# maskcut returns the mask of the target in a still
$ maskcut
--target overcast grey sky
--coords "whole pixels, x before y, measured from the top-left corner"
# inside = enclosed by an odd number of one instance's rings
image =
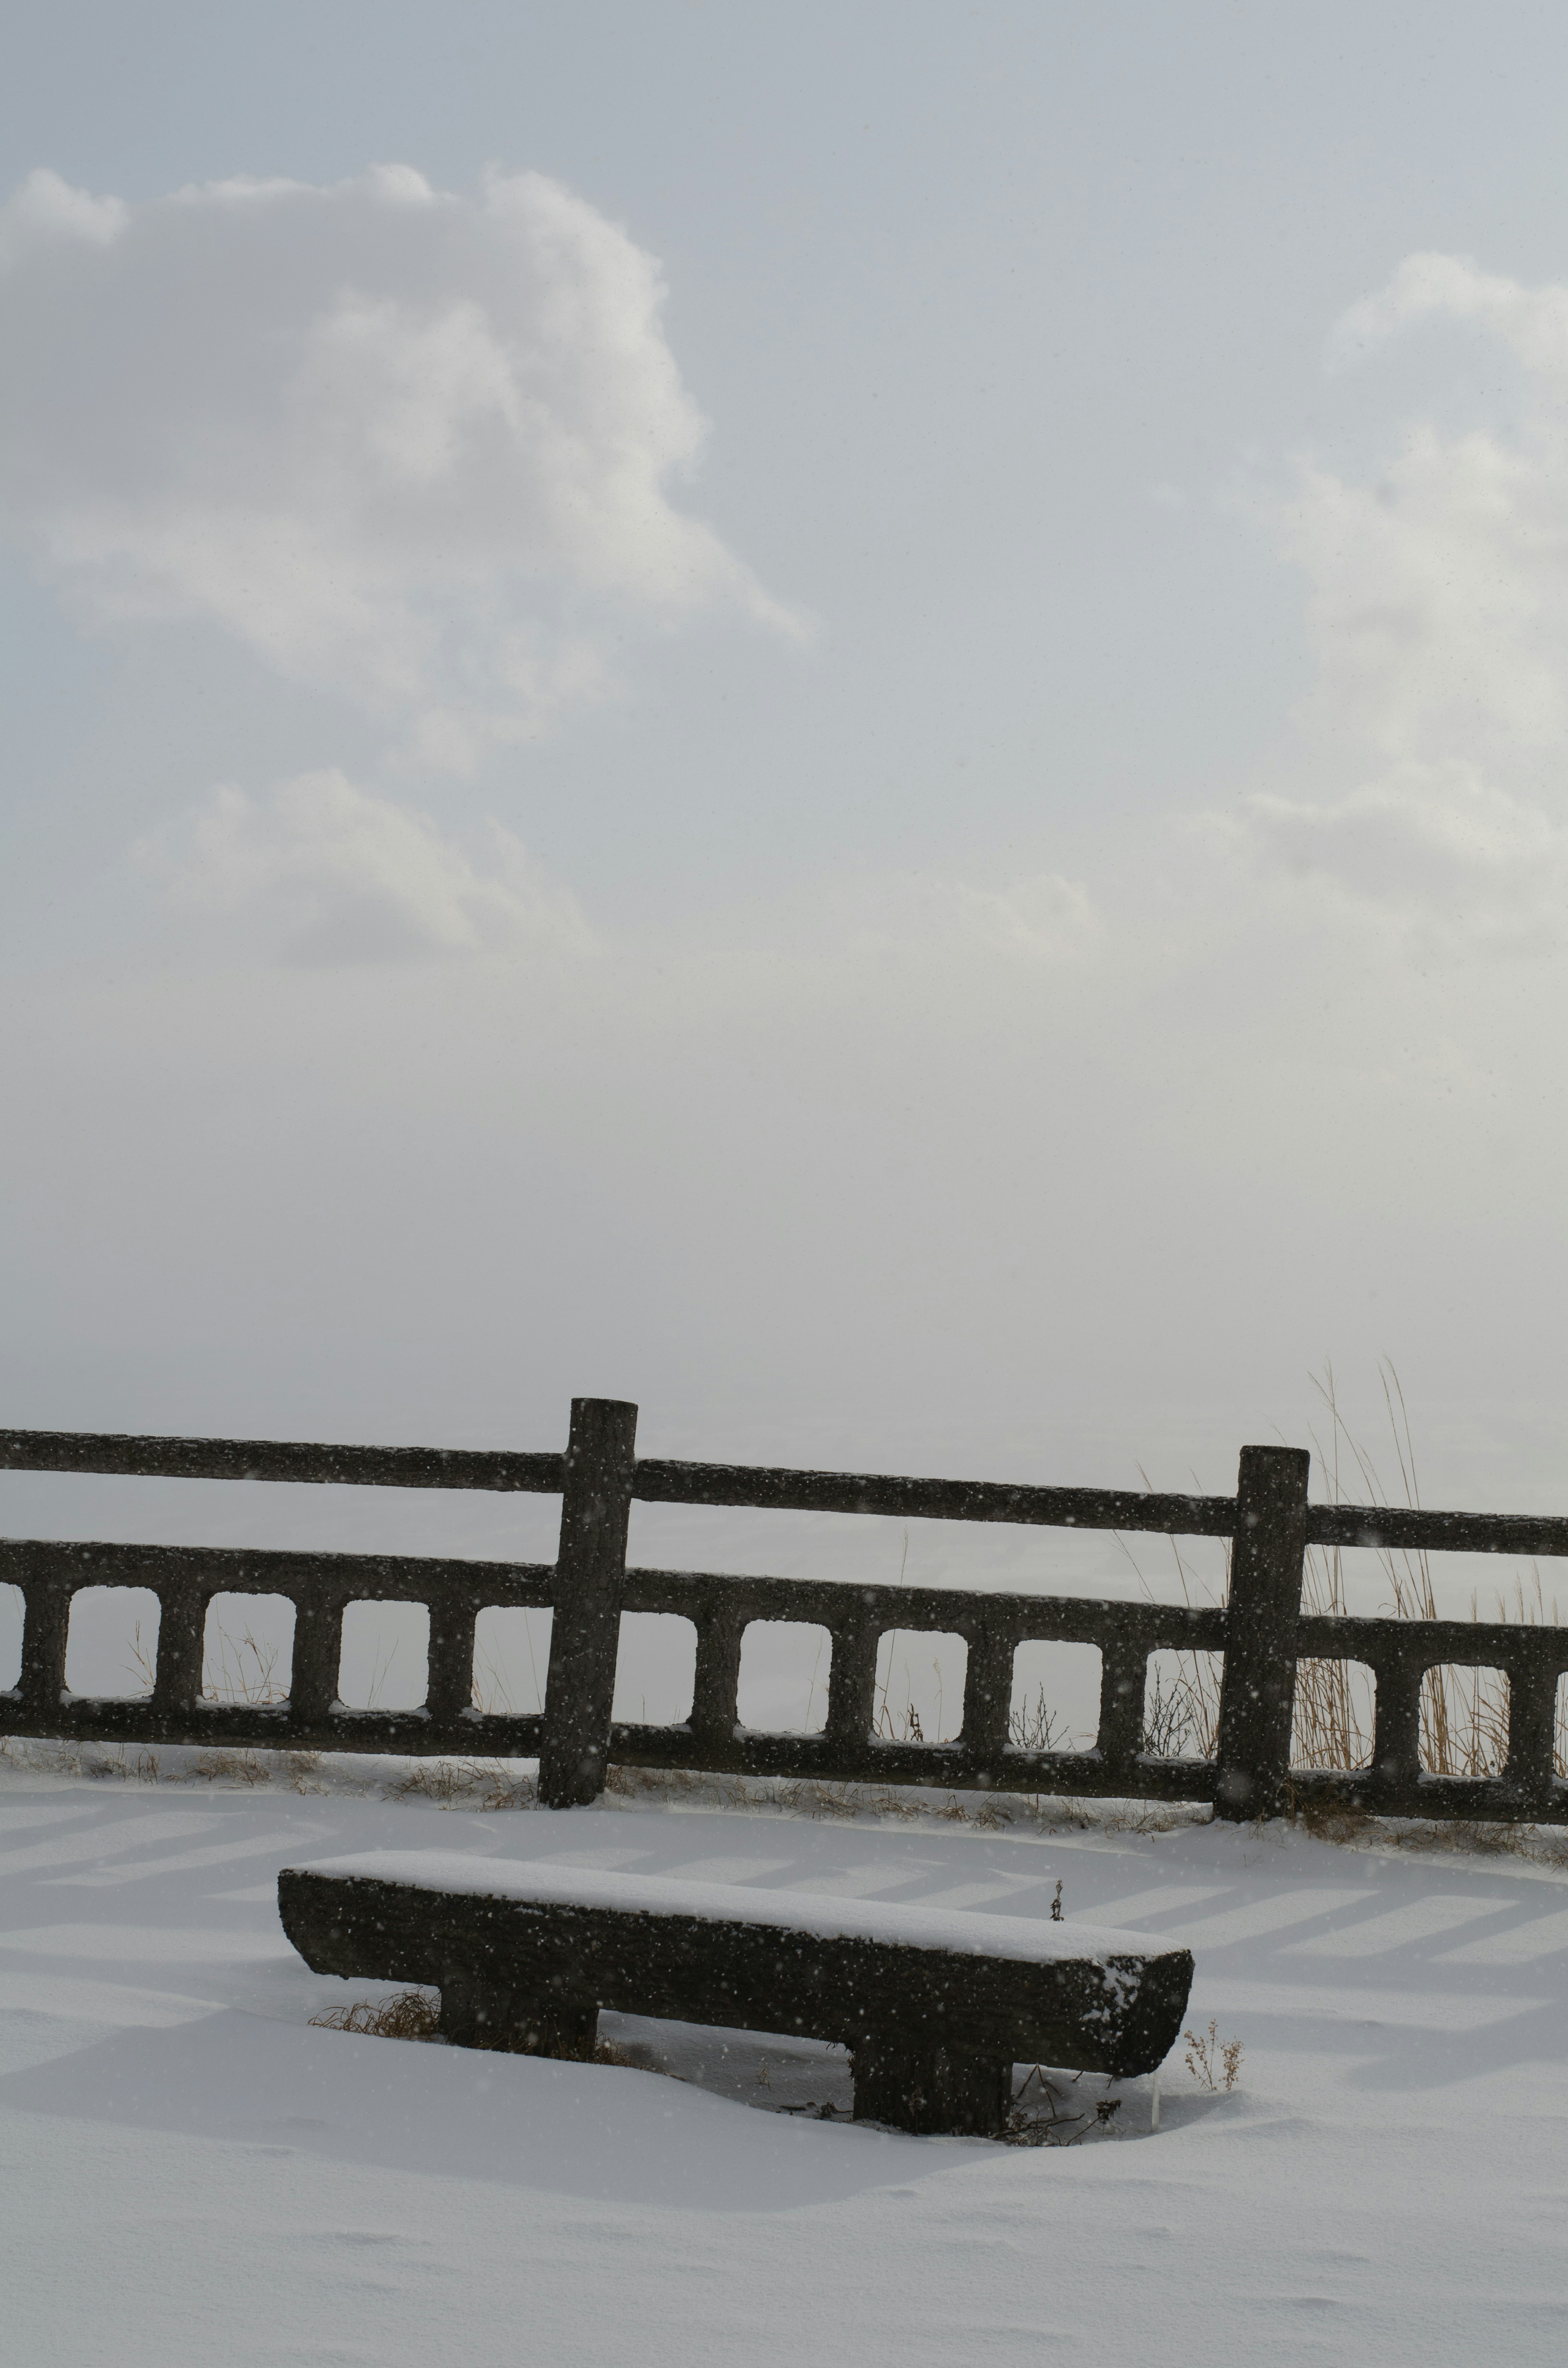
[[[574,1391],[637,1397],[648,1450],[1105,1481],[1227,1486],[1242,1438],[1307,1437],[1310,1371],[1330,1355],[1369,1423],[1381,1353],[1405,1378],[1436,1502],[1568,1502],[1561,1201],[1568,726],[1568,20],[1549,6],[79,6],[15,9],[0,115],[0,580],[5,698],[0,1082],[8,1135],[0,1419],[26,1424],[551,1444]]]

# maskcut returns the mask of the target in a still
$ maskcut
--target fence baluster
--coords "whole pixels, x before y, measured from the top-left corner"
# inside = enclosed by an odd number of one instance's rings
[[[1016,1640],[1010,1628],[975,1628],[967,1631],[967,1668],[960,1744],[975,1759],[993,1759],[1007,1747]]]
[[[426,1712],[432,1722],[445,1726],[453,1724],[474,1704],[474,1641],[478,1607],[469,1593],[451,1585],[431,1590],[426,1694]]]
[[[296,1620],[290,1687],[290,1725],[297,1728],[318,1727],[326,1722],[337,1695],[339,1676],[344,1601],[336,1593],[296,1597]]]
[[[699,1613],[691,1728],[699,1737],[720,1747],[733,1742],[738,1720],[737,1691],[745,1618],[719,1603],[711,1603]]]
[[[881,1624],[873,1604],[866,1606],[858,1614],[840,1619],[831,1625],[831,1654],[824,1740],[828,1750],[863,1750],[872,1734],[875,1711],[877,1654]]]
[[[1523,1814],[1551,1806],[1554,1780],[1553,1752],[1558,1672],[1555,1664],[1543,1662],[1538,1652],[1531,1666],[1521,1666],[1517,1658],[1508,1671],[1508,1750],[1502,1781],[1518,1798]]]
[[[34,1577],[26,1586],[19,1691],[25,1710],[34,1717],[48,1718],[59,1713],[65,1686],[65,1666],[72,1588]]]
[[[1095,1749],[1108,1770],[1124,1773],[1130,1793],[1135,1789],[1134,1766],[1142,1746],[1147,1673],[1148,1649],[1143,1644],[1113,1633],[1102,1644],[1100,1706]]]
[[[1396,1656],[1391,1652],[1380,1658],[1376,1668],[1373,1766],[1377,1776],[1389,1785],[1415,1784],[1420,1774],[1419,1726],[1420,1691],[1425,1670],[1417,1639],[1407,1652]]]
[[[160,1610],[153,1707],[161,1717],[180,1723],[193,1716],[200,1692],[204,1650],[206,1592],[198,1579],[183,1578],[165,1581],[158,1589]]]
[[[1295,1622],[1300,1613],[1306,1538],[1309,1452],[1291,1448],[1247,1446],[1241,1451],[1221,1700],[1215,1815],[1241,1822],[1278,1814],[1289,1776],[1296,1668]]]
[[[603,1788],[608,1758],[624,1583],[626,1545],[635,1466],[636,1406],[618,1401],[574,1399],[565,1463],[553,1619],[540,1761],[539,1799],[551,1808],[587,1804]]]

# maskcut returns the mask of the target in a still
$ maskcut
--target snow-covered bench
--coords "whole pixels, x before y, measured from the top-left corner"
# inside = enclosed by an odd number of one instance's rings
[[[442,2033],[455,2044],[579,2058],[593,2055],[599,2009],[841,2043],[853,2053],[855,2116],[919,2132],[994,2133],[1007,2112],[1016,2061],[1128,2076],[1157,2068],[1181,2030],[1194,1967],[1189,1952],[1144,1936],[1051,1921],[433,1852],[384,1852],[281,1872],[278,1892],[283,1930],[314,1971],[437,1987]]]

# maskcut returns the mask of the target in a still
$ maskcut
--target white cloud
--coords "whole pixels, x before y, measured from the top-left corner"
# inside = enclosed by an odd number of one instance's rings
[[[930,873],[897,873],[866,882],[838,899],[840,919],[852,939],[910,951],[924,959],[937,954],[1010,955],[1062,962],[1083,952],[1100,935],[1100,916],[1085,885],[1054,873],[1036,873],[1001,889],[983,889],[955,878]]]
[[[1372,481],[1356,481],[1318,464],[1305,466],[1278,517],[1284,548],[1306,574],[1319,677],[1302,715],[1342,778],[1323,800],[1270,796],[1249,801],[1241,828],[1254,856],[1297,879],[1315,880],[1451,938],[1531,949],[1557,936],[1568,899],[1568,287],[1524,288],[1455,256],[1413,256],[1384,289],[1353,307],[1334,330],[1330,358],[1341,364],[1423,322],[1441,319],[1501,343],[1517,367],[1524,397],[1520,420],[1510,433],[1485,422],[1450,432],[1422,417],[1406,424],[1389,465]]]
[[[46,168],[34,171],[0,210],[0,268],[9,268],[23,261],[29,253],[46,254],[51,245],[62,247],[73,242],[108,247],[121,235],[131,216],[129,207],[116,197],[98,199],[66,183],[61,176]]]
[[[1534,290],[1483,270],[1470,258],[1426,251],[1408,256],[1383,289],[1350,307],[1335,326],[1328,345],[1331,362],[1343,367],[1368,348],[1414,324],[1441,317],[1486,329],[1503,337],[1530,369],[1561,378],[1568,375],[1568,288],[1554,284]]]
[[[1321,469],[1306,472],[1285,517],[1286,546],[1312,582],[1309,613],[1322,666],[1313,703],[1317,720],[1358,732],[1381,754],[1394,760],[1465,755],[1483,763],[1562,749],[1568,720],[1562,665],[1568,643],[1568,489],[1554,433],[1513,449],[1483,430],[1449,438],[1425,423],[1409,430],[1398,457],[1376,484],[1353,484]]]
[[[142,868],[162,880],[174,905],[192,915],[249,924],[299,963],[335,965],[528,951],[585,952],[595,940],[574,899],[540,871],[518,841],[497,824],[489,825],[490,863],[484,868],[419,814],[358,789],[338,771],[329,769],[286,780],[257,803],[232,784],[222,787],[175,832],[137,850]]]
[[[36,172],[0,213],[0,519],[90,620],[202,620],[222,627],[285,677],[340,692],[402,727],[418,760],[466,768],[491,746],[534,734],[562,708],[605,693],[608,641],[633,621],[663,630],[704,609],[729,606],[786,631],[796,626],[707,525],[674,505],[669,488],[693,470],[707,431],[664,336],[660,268],[619,227],[541,174],[491,175],[474,199],[437,191],[408,167],[384,167],[326,188],[283,181],[213,183],[131,208]]]
[[[1267,794],[1247,801],[1238,836],[1248,855],[1293,881],[1328,885],[1350,905],[1370,905],[1412,926],[1425,941],[1535,953],[1560,946],[1568,915],[1568,827],[1539,807],[1515,799],[1465,765],[1415,765],[1391,773],[1329,803],[1317,803]]]

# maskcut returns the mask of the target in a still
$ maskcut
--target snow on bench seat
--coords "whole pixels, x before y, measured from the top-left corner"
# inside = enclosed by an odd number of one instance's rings
[[[835,1939],[854,1939],[1035,1964],[1077,1959],[1105,1964],[1123,1957],[1169,1952],[1170,1941],[1158,1936],[1068,1922],[775,1888],[585,1869],[556,1861],[502,1861],[458,1851],[381,1851],[361,1853],[317,1863],[309,1871],[317,1876],[368,1879],[430,1891],[533,1903],[734,1921]]]

